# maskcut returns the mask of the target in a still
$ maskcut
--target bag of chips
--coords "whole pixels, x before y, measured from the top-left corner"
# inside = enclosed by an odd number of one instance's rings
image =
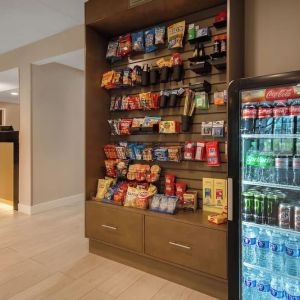
[[[115,81],[115,77],[117,76],[116,71],[112,70],[112,71],[105,72],[102,76],[101,87],[102,87],[106,89],[111,89],[115,87],[114,85]]]
[[[186,141],[185,143],[184,150],[184,159],[187,160],[194,160],[195,156],[195,143],[190,141]]]
[[[134,146],[135,158],[137,160],[142,160],[143,156],[143,152],[145,147],[145,145],[141,144],[137,145]]]
[[[104,150],[105,154],[108,159],[117,159],[118,157],[117,155],[116,146],[112,144],[108,144],[104,146]]]
[[[160,203],[161,199],[163,195],[157,194],[155,194],[152,198],[150,202],[150,210],[155,211],[159,211]]]
[[[132,77],[131,79],[132,69],[130,68],[126,68],[124,69],[123,70],[123,87],[128,87],[132,86]]]
[[[177,196],[169,196],[167,201],[168,201],[167,204],[167,208],[164,212],[168,213],[169,214],[174,214],[176,209],[178,198]]]
[[[119,120],[108,120],[109,126],[110,124],[111,135],[120,135],[119,126]]]
[[[118,55],[121,56],[126,56],[130,54],[132,46],[131,45],[131,37],[130,33],[120,36],[118,42],[119,40]]]
[[[185,30],[185,21],[181,21],[181,22],[176,23],[168,27],[168,45],[169,49],[173,49],[182,48],[183,46],[183,41]]]
[[[104,196],[111,184],[111,181],[106,179],[100,179],[98,180],[98,184],[96,198],[101,199],[103,199]]]
[[[136,203],[136,208],[143,209],[147,209],[149,205],[149,195],[147,191],[145,190],[140,190],[140,191],[137,198]]]
[[[113,200],[115,204],[119,205],[123,205],[124,200],[127,192],[128,186],[129,185],[125,182],[121,182],[118,186],[115,193],[114,192]]]
[[[206,158],[206,142],[197,142],[196,145],[195,160],[202,161],[204,161]]]
[[[159,207],[159,211],[163,213],[167,212],[168,208],[168,203],[169,197],[165,195],[162,195],[161,198]]]
[[[158,161],[168,161],[168,148],[164,147],[159,147],[154,149],[154,159]]]
[[[117,158],[120,159],[125,160],[127,158],[126,155],[126,148],[123,146],[115,146],[116,151],[117,155]]]
[[[120,135],[128,135],[130,134],[130,130],[132,122],[132,119],[121,119],[119,123],[119,127]]]
[[[137,52],[141,52],[145,50],[144,43],[144,32],[142,31],[134,33],[131,34],[132,46],[133,51]]]
[[[155,51],[157,48],[154,43],[155,29],[156,28],[152,28],[145,31],[145,52],[147,53]]]
[[[105,160],[106,175],[110,177],[116,177],[117,173],[116,172],[116,165],[118,161],[116,160]]]
[[[134,66],[132,73],[132,82],[134,86],[138,86],[141,85],[142,81],[142,67],[138,65]]]
[[[118,40],[113,40],[109,41],[107,49],[106,58],[108,60],[112,63],[120,59],[120,56],[118,54],[118,47],[119,43]]]
[[[140,190],[136,188],[130,187],[128,187],[125,199],[124,206],[127,207],[136,207],[136,201],[137,201]]]
[[[142,159],[146,161],[152,161],[153,159],[153,149],[152,147],[148,147],[144,149],[142,155]]]
[[[165,26],[156,26],[155,29],[155,45],[161,45],[165,44],[165,36],[166,30]]]
[[[119,161],[116,166],[116,173],[118,178],[122,179],[126,179],[127,172],[128,168],[129,162],[128,160],[122,160],[124,161]]]
[[[206,147],[207,159],[208,166],[220,166],[221,164],[220,154],[219,147],[219,142],[217,141],[211,141],[206,143]]]
[[[169,161],[180,162],[181,160],[182,154],[181,156],[182,152],[181,146],[170,146],[172,147],[168,147],[168,159]]]
[[[140,103],[143,110],[151,110],[151,100],[152,102],[151,93],[149,92],[145,92],[147,93],[140,93],[139,96]]]

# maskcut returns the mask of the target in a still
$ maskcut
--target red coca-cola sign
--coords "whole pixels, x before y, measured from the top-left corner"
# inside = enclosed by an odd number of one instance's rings
[[[245,119],[255,119],[257,116],[257,108],[246,108],[242,110],[242,118]]]
[[[295,97],[295,92],[293,87],[279,87],[277,88],[267,88],[265,92],[265,99],[271,101],[277,100],[281,100],[290,99]]]

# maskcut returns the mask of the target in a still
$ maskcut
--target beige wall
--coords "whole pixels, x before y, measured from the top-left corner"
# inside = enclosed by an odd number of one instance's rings
[[[9,201],[13,201],[13,144],[11,143],[0,143],[0,199],[8,200]]]
[[[299,52],[300,44],[299,32],[300,24],[300,19],[299,15],[300,9],[300,0],[246,0],[245,10],[245,76],[252,76],[263,75],[296,70],[300,70],[300,56]]]
[[[58,199],[83,193],[84,173],[84,72],[55,63],[45,65],[32,67],[32,105],[33,147],[33,205],[40,203]]]
[[[5,117],[6,121],[5,125],[12,125],[16,131],[19,131],[20,125],[20,105],[17,103],[0,102],[0,108],[4,108],[5,110]]]

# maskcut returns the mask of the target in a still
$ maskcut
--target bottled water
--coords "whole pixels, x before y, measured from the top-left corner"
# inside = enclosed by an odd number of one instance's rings
[[[258,181],[259,177],[257,166],[258,166],[258,162],[259,154],[257,150],[257,141],[253,141],[251,144],[251,146],[247,152],[246,154],[245,169],[245,180],[254,181]]]
[[[295,237],[291,236],[287,239],[285,246],[286,247],[285,264],[285,270],[287,274],[293,276],[297,276],[298,270],[299,250],[299,246],[298,241]]]
[[[256,233],[255,229],[247,226],[243,226],[243,244],[242,248],[243,254],[243,261],[254,264],[253,263],[255,260],[255,253],[256,237]]]
[[[284,260],[285,246],[284,244],[285,242],[283,234],[282,236],[279,232],[273,231],[270,237],[269,249],[270,247],[269,262],[272,271],[283,272],[284,270]]]
[[[269,249],[269,239],[270,237],[267,231],[263,229],[260,229],[256,240],[256,262],[259,266],[263,267],[267,267],[268,263]]]
[[[300,298],[300,290],[299,281],[295,280],[287,279],[285,285],[285,289],[286,299],[291,300],[299,300]]]
[[[242,289],[243,296],[243,300],[256,300],[257,290],[256,284],[256,280],[257,274],[253,271],[249,269],[245,268],[244,270],[243,279],[243,291]]]
[[[273,275],[270,286],[271,299],[284,299],[285,295],[285,291],[284,284],[282,277],[274,276]]]
[[[270,298],[270,283],[271,279],[269,274],[261,272],[259,275],[258,274],[256,285],[257,283],[257,299],[262,300],[269,300]]]

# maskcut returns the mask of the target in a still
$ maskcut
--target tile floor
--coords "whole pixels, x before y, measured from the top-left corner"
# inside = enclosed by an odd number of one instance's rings
[[[86,300],[173,300],[211,300],[216,299],[160,278],[110,260],[88,253],[88,241],[84,238],[83,227],[84,222],[83,205],[68,206],[31,216],[15,213],[5,205],[0,204],[0,300],[34,300],[38,299],[69,300],[81,299]]]

